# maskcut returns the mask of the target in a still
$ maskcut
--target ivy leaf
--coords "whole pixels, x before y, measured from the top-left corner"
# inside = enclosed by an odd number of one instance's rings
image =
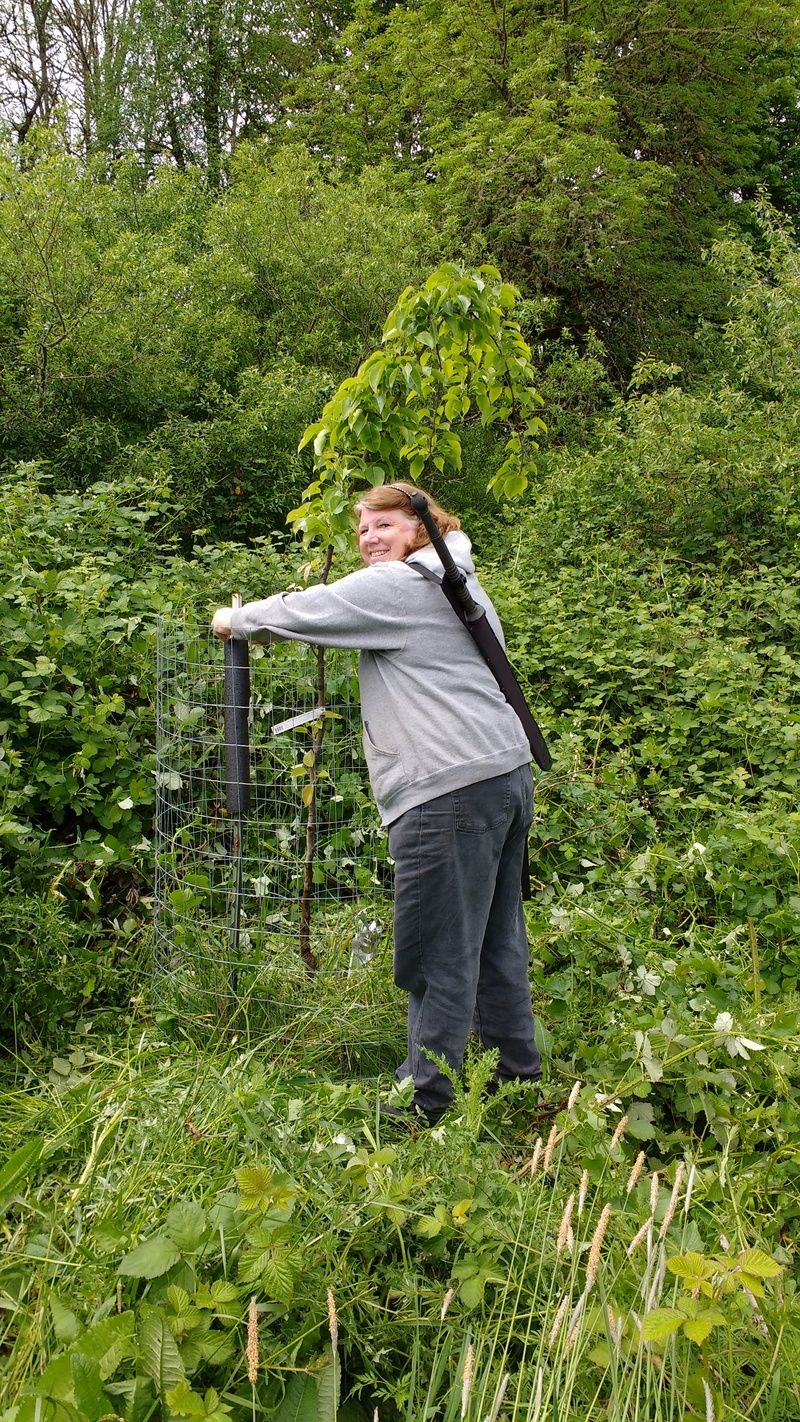
[[[125,1256],[118,1267],[118,1273],[124,1276],[151,1279],[159,1277],[168,1271],[181,1257],[180,1252],[173,1240],[163,1236],[155,1236],[141,1244]]]

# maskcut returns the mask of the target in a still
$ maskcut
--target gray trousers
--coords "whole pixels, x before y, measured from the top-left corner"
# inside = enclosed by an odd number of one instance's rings
[[[470,1029],[474,1029],[485,1049],[499,1048],[499,1080],[539,1080],[542,1071],[536,1044],[528,975],[529,957],[521,897],[521,875],[525,844],[532,817],[533,791],[529,765],[441,796],[404,813],[389,828],[389,850],[395,862],[394,970],[396,985],[408,993],[408,1056],[395,1073],[398,1082],[410,1075],[415,1081],[415,1104],[435,1121],[452,1099],[452,1085],[425,1053],[435,1053],[459,1071]]]

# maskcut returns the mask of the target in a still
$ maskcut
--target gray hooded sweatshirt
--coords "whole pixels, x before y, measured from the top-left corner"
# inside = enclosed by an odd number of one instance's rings
[[[246,605],[232,614],[232,634],[236,639],[263,642],[290,640],[360,650],[359,673],[365,752],[372,789],[385,826],[410,809],[438,796],[510,771],[531,761],[530,747],[518,717],[506,701],[482,655],[438,586],[414,571],[414,563],[423,563],[440,575],[441,565],[433,547],[427,546],[402,560],[373,564],[329,584],[281,593]],[[486,609],[490,622],[502,642],[502,631],[493,606],[476,578],[468,539],[461,531],[447,534],[447,546],[466,575],[470,592]]]

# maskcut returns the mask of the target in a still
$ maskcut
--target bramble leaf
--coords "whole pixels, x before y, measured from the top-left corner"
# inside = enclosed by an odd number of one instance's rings
[[[677,1309],[663,1308],[654,1310],[645,1317],[642,1326],[642,1338],[649,1341],[662,1342],[676,1332],[686,1318],[685,1312]]]

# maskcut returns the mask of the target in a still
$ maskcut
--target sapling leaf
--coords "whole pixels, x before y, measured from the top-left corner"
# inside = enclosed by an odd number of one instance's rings
[[[262,1211],[267,1209],[273,1200],[273,1173],[267,1166],[245,1166],[236,1170],[235,1176],[239,1192],[239,1208],[244,1211]]]
[[[756,1276],[740,1272],[735,1276],[737,1282],[755,1296],[761,1298],[766,1297],[766,1292],[762,1283]]]
[[[712,1278],[715,1272],[713,1264],[702,1255],[693,1251],[671,1258],[667,1262],[667,1268],[674,1274],[686,1281],[685,1286],[692,1288],[701,1282]]]
[[[698,1344],[702,1344],[708,1336],[714,1327],[714,1323],[706,1316],[699,1316],[696,1318],[686,1320],[683,1325],[683,1332],[690,1340]]]

